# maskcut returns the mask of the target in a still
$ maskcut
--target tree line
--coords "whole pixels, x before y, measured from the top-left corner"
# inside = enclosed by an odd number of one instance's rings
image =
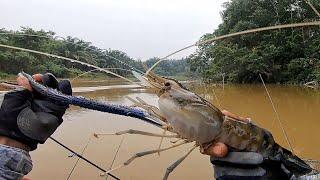
[[[129,71],[125,71],[122,69],[140,71],[144,72],[146,67],[151,67],[157,58],[151,58],[145,62],[132,58],[124,52],[118,50],[108,49],[101,49],[93,45],[92,43],[84,41],[78,38],[69,36],[65,38],[58,38],[54,32],[41,30],[38,31],[31,28],[23,27],[17,31],[12,31],[4,29],[0,29],[0,44],[35,50],[74,59],[91,64],[104,68],[111,68],[112,71],[123,76],[129,77],[133,75]],[[4,48],[0,48],[0,77],[5,78],[12,75],[15,75],[22,70],[31,74],[36,73],[41,73],[50,72],[61,78],[68,78],[75,77],[83,73],[94,69],[83,65],[32,53],[14,50]],[[186,75],[188,71],[186,58],[181,60],[171,60],[163,62],[157,67],[156,72],[161,75],[167,76]],[[93,75],[105,76],[105,74],[94,72]],[[22,34],[27,34],[33,36],[27,36]]]
[[[188,57],[188,62],[192,71],[198,72],[202,78],[208,81],[220,80],[223,75],[227,81],[238,83],[253,83],[259,81],[259,73],[268,83],[293,83],[298,84],[316,80],[320,82],[320,27],[303,27],[299,28],[284,29],[259,33],[250,34],[218,41],[208,45],[202,45],[198,47],[197,51]],[[254,28],[286,24],[319,20],[316,14],[304,0],[232,0],[224,4],[224,9],[221,13],[223,22],[219,26],[214,32],[203,35],[200,40],[206,40],[215,37]],[[320,10],[320,0],[310,0],[316,9]]]
[[[254,83],[259,81],[260,73],[265,81],[271,83],[293,83],[298,84],[313,81],[320,81],[320,27],[301,27],[297,28],[284,29],[251,34],[220,40],[208,45],[200,45],[196,52],[187,57],[180,60],[171,60],[162,62],[155,70],[156,73],[165,76],[176,76],[187,77],[199,75],[207,82],[221,80],[223,76],[228,82],[243,83]],[[23,27],[17,31],[12,31],[4,29],[0,30],[0,43],[49,53],[75,59],[105,68],[122,68],[111,70],[123,76],[131,76],[131,72],[120,70],[133,68],[144,72],[146,67],[150,67],[159,59],[155,57],[143,62],[128,56],[125,52],[111,49],[101,49],[88,42],[75,37],[58,38],[54,32],[41,30],[39,31]],[[308,22],[320,19],[304,0],[232,0],[224,4],[224,9],[221,13],[223,21],[215,31],[201,36],[200,41],[227,34],[255,28],[301,22]],[[60,77],[74,77],[92,69],[82,65],[40,55],[19,51],[0,48],[0,78],[16,74],[22,70],[31,73],[51,72]],[[320,0],[310,0],[316,9],[320,10]],[[32,34],[38,36],[14,36],[1,33]]]

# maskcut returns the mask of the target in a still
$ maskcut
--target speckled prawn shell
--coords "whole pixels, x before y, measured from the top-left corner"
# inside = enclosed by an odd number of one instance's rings
[[[219,135],[216,140],[220,142],[222,142],[235,149],[240,150],[256,152],[260,152],[264,154],[268,154],[270,152],[266,152],[270,150],[271,150],[275,143],[275,142],[271,134],[266,130],[255,125],[251,123],[244,122],[237,120],[231,118],[225,117],[222,127],[221,133]]]

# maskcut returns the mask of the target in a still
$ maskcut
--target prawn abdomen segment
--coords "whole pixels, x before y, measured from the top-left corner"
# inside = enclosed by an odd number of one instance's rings
[[[228,145],[229,146],[239,150],[243,150],[255,152],[260,152],[264,154],[274,145],[274,140],[272,136],[270,137],[269,133],[264,129],[252,124],[239,122],[227,119],[226,118],[222,126],[222,130],[221,133],[217,139],[217,141],[222,142]]]

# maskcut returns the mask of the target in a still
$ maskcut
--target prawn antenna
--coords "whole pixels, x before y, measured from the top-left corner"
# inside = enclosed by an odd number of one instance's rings
[[[95,71],[99,71],[99,69],[92,69],[94,70],[87,71],[77,76],[70,81],[72,82],[79,78],[80,77],[93,72]],[[124,71],[133,72],[131,70],[120,68],[103,68],[101,69],[110,70],[120,70]]]
[[[160,63],[165,60],[169,57],[187,49],[197,46],[213,43],[215,41],[233,37],[259,32],[274,30],[284,29],[288,28],[292,28],[308,26],[318,26],[320,25],[320,21],[314,21],[312,22],[306,22],[289,24],[279,25],[264,27],[237,32],[224,35],[215,37],[202,41],[197,42],[180,49],[173,52],[168,55],[161,58],[150,68],[146,71],[146,75],[147,75]]]
[[[91,64],[74,59],[69,58],[57,55],[52,54],[39,51],[23,48],[12,46],[7,45],[3,44],[0,44],[0,47],[10,49],[18,50],[31,53],[38,54],[54,58],[65,60],[69,61],[73,63],[77,63],[83,65],[93,68],[98,69],[98,70],[106,73],[111,74],[115,76],[125,80],[129,82],[134,84],[138,84],[139,86],[141,85],[127,78],[117,74],[113,72]]]
[[[319,12],[313,5],[310,1],[311,0],[305,0],[305,1],[311,8],[315,13],[315,15],[316,13],[318,17],[320,17],[320,13]]]
[[[33,34],[23,33],[5,32],[0,32],[0,35],[4,35],[19,36],[35,37],[48,39],[52,40],[56,40],[61,39],[66,42],[63,43],[65,43],[78,46],[84,47],[85,46],[79,45],[74,42],[70,42],[65,38],[61,36],[54,36],[56,37],[51,36],[41,35]],[[107,54],[108,50],[106,49],[101,49],[106,57],[108,57],[118,62],[123,65],[127,66],[128,67],[132,70],[136,71],[142,74],[144,74],[144,72],[125,62],[119,59],[114,57]],[[94,48],[90,47],[85,47],[85,48],[92,51],[99,52],[101,52],[100,51]]]

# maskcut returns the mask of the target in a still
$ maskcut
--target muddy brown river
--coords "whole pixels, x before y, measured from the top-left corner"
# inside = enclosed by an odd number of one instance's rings
[[[114,163],[113,168],[131,157],[134,153],[158,148],[160,138],[135,135],[115,136],[106,136],[98,138],[92,138],[93,133],[110,133],[130,129],[134,129],[162,133],[159,129],[137,119],[72,107],[64,115],[64,122],[52,136],[80,153],[91,137],[90,142],[83,155],[106,169],[110,167],[120,142],[124,138]],[[303,158],[320,159],[320,128],[320,91],[292,86],[267,85],[280,118],[294,147],[295,153]],[[222,109],[226,109],[241,116],[250,117],[261,126],[271,131],[278,143],[286,147],[287,145],[265,90],[262,85],[226,85],[224,89],[220,86],[204,86],[194,85],[190,88]],[[78,157],[68,157],[70,153],[53,142],[49,139],[44,145],[40,145],[36,151],[31,153],[35,167],[28,177],[35,180],[45,179],[47,180],[66,179]],[[128,166],[112,172],[122,179],[132,179],[139,180],[162,179],[166,169],[171,163],[188,151],[192,144],[188,144],[162,153],[146,156],[133,162]],[[76,84],[82,88],[75,88],[76,94],[98,100],[131,105],[125,96],[140,97],[152,105],[157,105],[157,96],[146,90],[130,85],[123,86],[104,84],[94,89],[95,84]],[[172,173],[169,179],[213,179],[213,169],[208,156],[201,155],[197,149]],[[106,178],[100,176],[100,171],[80,159],[73,172],[70,179],[88,179],[97,180]],[[170,142],[166,139],[163,146],[169,146]]]

